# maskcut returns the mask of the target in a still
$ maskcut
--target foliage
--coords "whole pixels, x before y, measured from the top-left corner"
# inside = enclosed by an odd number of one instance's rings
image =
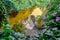
[[[25,29],[25,28],[22,23],[18,23],[14,25],[13,24],[12,30],[16,31],[14,32],[19,32],[23,33]]]
[[[44,7],[50,3],[50,0],[8,0],[9,1],[5,0],[5,2],[7,5],[11,5],[11,7],[13,7],[16,8],[16,10],[24,10],[24,9],[31,8],[32,6],[39,6],[39,7],[41,6],[41,7]],[[12,6],[12,4],[13,4],[14,6]],[[11,3],[13,3],[11,4]]]
[[[51,6],[53,6],[49,9],[51,10],[48,10],[45,20],[47,24],[47,26],[56,27],[60,26],[59,23],[60,21],[57,19],[60,19],[59,16],[60,18],[60,7],[59,9],[60,5],[59,3],[60,1],[58,0],[57,1],[55,0],[54,3],[53,1]]]
[[[1,15],[0,13],[0,18],[1,22],[0,20],[0,26],[1,24],[4,28],[3,32],[0,34],[1,35],[0,38],[3,38],[4,35],[6,36],[4,38],[8,38],[6,40],[10,40],[11,39],[7,37],[9,37],[11,30],[9,27],[8,20],[8,12],[6,6],[7,5],[5,5],[3,0],[0,0],[0,6],[1,4],[0,9]],[[4,33],[5,33],[6,34],[4,34]]]
[[[60,7],[59,9],[60,5],[59,1],[60,2],[59,0],[55,0],[51,2],[51,5],[49,9],[48,10],[47,15],[45,15],[44,22],[45,20],[44,27],[45,27],[46,25],[47,29],[42,35],[41,33],[42,37],[41,35],[41,40],[45,39],[43,40],[50,40],[48,39],[53,40],[59,40],[60,38]],[[48,34],[45,33],[48,31]]]
[[[42,19],[40,15],[39,14],[36,18],[37,21],[41,21]]]

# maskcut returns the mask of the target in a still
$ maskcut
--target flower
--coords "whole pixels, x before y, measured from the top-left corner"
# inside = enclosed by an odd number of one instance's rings
[[[59,10],[60,8],[60,3],[58,6]]]
[[[60,17],[56,17],[56,21],[59,21],[60,19]]]
[[[56,16],[57,13],[53,13],[52,16]]]

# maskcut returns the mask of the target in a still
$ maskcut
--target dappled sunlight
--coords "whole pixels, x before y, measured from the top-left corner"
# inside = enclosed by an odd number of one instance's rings
[[[36,18],[39,14],[41,16],[43,13],[43,11],[38,7],[36,7],[32,12],[31,16],[32,15],[34,15]]]
[[[0,0],[0,40],[60,40],[60,0]]]

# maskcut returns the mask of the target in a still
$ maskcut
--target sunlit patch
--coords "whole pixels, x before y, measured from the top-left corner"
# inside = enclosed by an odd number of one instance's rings
[[[36,7],[33,11],[31,15],[34,15],[36,17],[38,15],[42,16],[41,15],[43,14],[43,11],[38,7]]]
[[[15,25],[13,24],[18,23],[22,21],[29,16],[31,12],[35,7],[32,7],[32,8],[24,10],[18,12],[16,16],[14,17],[9,16],[9,24],[11,25]]]

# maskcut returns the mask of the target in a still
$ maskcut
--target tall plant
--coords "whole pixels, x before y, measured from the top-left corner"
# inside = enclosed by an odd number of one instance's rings
[[[42,39],[47,40],[59,40],[60,36],[60,0],[52,0],[51,3],[50,5],[49,3],[49,8],[47,12],[47,15],[44,16],[44,22],[45,20],[44,27],[46,27],[45,31],[40,35],[40,40],[44,40]]]

